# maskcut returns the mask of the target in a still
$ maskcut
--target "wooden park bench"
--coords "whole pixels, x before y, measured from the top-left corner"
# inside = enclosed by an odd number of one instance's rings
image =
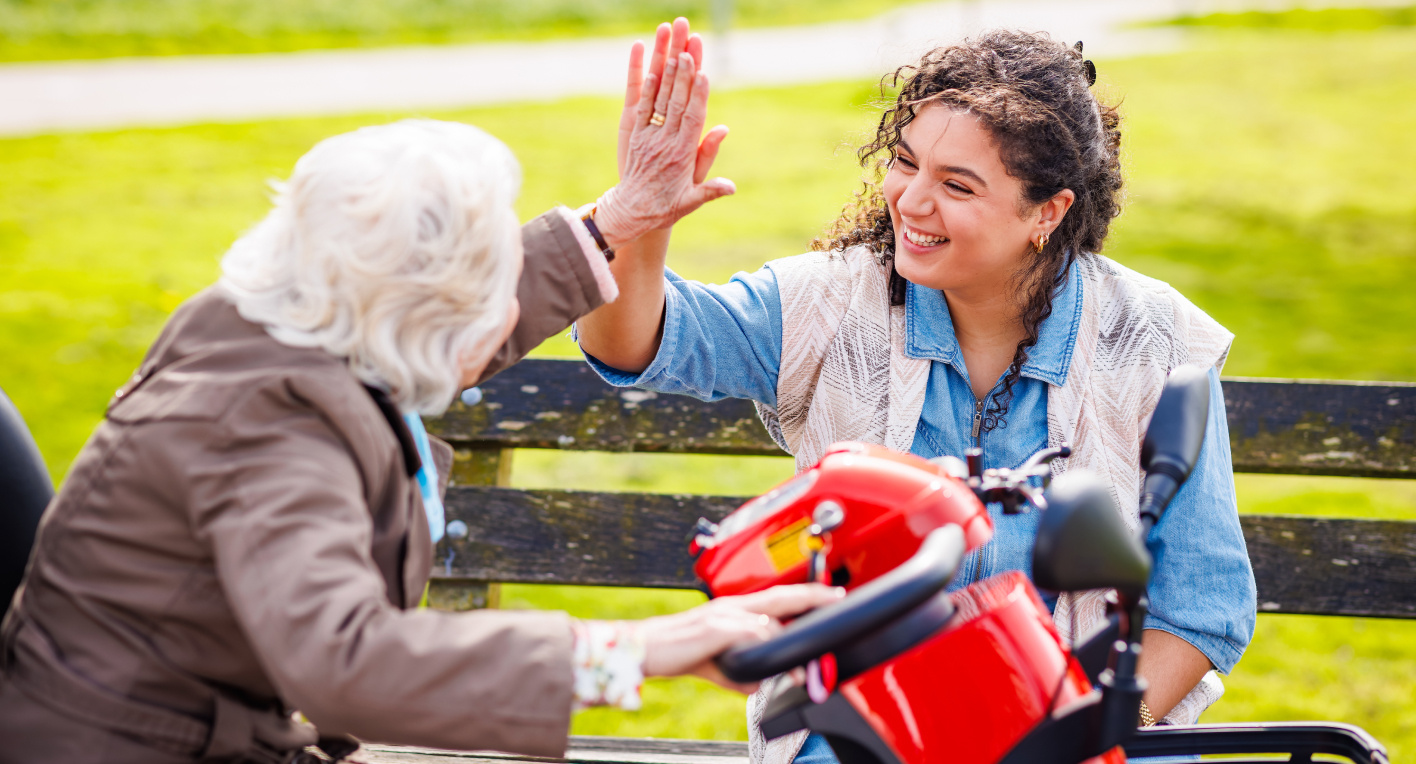
[[[601,451],[782,456],[747,401],[702,402],[686,397],[610,387],[580,361],[526,360],[483,385],[484,400],[474,407],[457,404],[429,429],[455,446],[456,456],[447,503],[448,521],[462,521],[467,533],[440,542],[429,598],[434,607],[459,610],[496,605],[498,582],[697,589],[685,538],[699,516],[719,520],[748,497],[507,489],[513,448]],[[1223,380],[1235,472],[1416,479],[1416,384],[1323,382],[1236,378]],[[1416,619],[1416,522],[1256,515],[1240,516],[1257,583],[1259,612]],[[574,737],[567,760],[696,764],[746,758],[745,743]],[[449,761],[410,749],[383,747],[366,752],[377,762]],[[518,757],[495,754],[462,754],[460,758],[501,762]]]

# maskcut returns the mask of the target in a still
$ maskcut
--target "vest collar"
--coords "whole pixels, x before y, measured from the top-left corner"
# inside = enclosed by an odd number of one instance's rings
[[[1021,370],[1022,375],[1061,387],[1066,380],[1081,323],[1083,302],[1081,279],[1073,262],[1063,287],[1054,298],[1052,314],[1040,325],[1038,343],[1029,350],[1029,358]],[[949,364],[967,376],[946,300],[941,291],[907,283],[905,324],[906,330],[905,355],[911,358],[939,361]]]

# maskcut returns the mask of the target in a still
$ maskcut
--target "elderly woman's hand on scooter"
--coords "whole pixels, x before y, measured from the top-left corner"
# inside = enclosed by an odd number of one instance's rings
[[[766,641],[781,631],[782,625],[779,619],[796,615],[839,600],[846,592],[842,588],[813,583],[777,587],[746,595],[719,597],[701,606],[681,613],[647,619],[639,624],[645,639],[644,675],[652,676],[696,675],[727,688],[746,693],[755,692],[757,685],[732,682],[723,675],[712,659],[734,645],[748,641]]]

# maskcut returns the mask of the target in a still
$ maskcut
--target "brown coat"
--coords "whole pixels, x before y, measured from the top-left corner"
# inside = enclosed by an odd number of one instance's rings
[[[558,757],[565,748],[571,705],[571,629],[563,613],[490,611],[457,614],[416,609],[430,572],[432,549],[420,495],[396,426],[342,361],[321,350],[286,347],[246,320],[215,287],[180,307],[78,457],[43,519],[24,584],[5,622],[0,658],[0,762],[281,761],[316,738],[312,727],[289,720],[288,709],[299,709],[325,736],[352,735],[361,739],[463,749],[495,749]],[[523,318],[489,375],[602,302],[590,267],[563,217],[551,212],[523,228],[527,257],[519,291]],[[446,476],[451,450],[437,441],[439,473]]]

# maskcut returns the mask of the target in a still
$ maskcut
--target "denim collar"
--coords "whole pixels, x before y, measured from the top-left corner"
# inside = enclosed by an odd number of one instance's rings
[[[1038,343],[1028,351],[1029,358],[1021,370],[1022,375],[1059,387],[1065,383],[1077,337],[1083,307],[1082,288],[1074,262],[1063,286],[1054,298],[1052,313],[1040,326]],[[949,364],[961,372],[965,371],[947,303],[942,292],[907,283],[906,306],[906,357],[940,361]]]

